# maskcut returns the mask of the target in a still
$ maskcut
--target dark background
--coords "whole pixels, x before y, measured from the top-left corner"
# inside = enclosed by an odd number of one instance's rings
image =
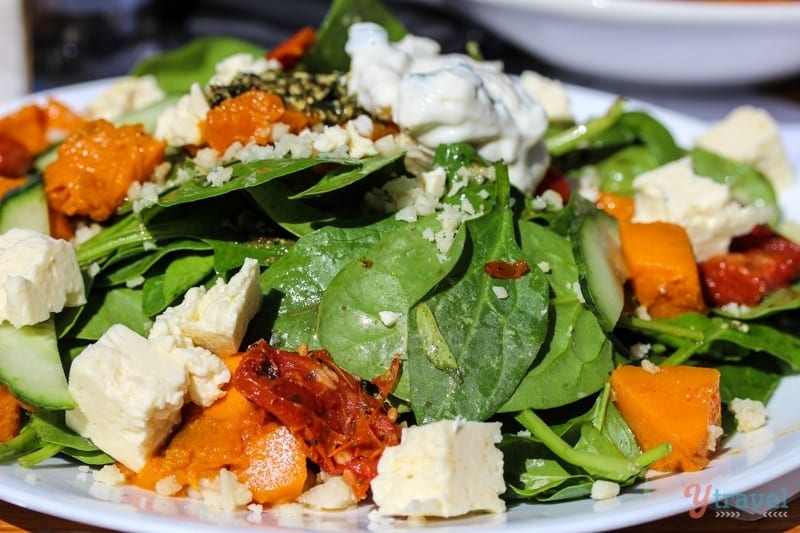
[[[33,53],[33,90],[40,90],[73,83],[125,74],[138,60],[151,54],[177,47],[199,36],[220,35],[242,38],[267,48],[272,47],[305,25],[319,26],[329,6],[329,0],[202,0],[194,1],[172,0],[29,0]],[[509,70],[536,67],[535,62],[514,48],[451,11],[446,12],[424,2],[384,0],[384,4],[415,34],[431,37],[439,41],[445,52],[463,52],[467,40],[478,42],[486,58],[503,58]]]

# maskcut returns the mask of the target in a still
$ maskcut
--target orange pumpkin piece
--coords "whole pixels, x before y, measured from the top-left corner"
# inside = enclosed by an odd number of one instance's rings
[[[17,399],[8,388],[0,384],[0,443],[6,442],[17,435],[20,431],[21,415],[21,405]]]
[[[596,205],[619,221],[630,221],[633,217],[635,206],[633,196],[626,196],[605,191],[601,191],[599,197],[596,202]]]
[[[67,136],[58,149],[58,158],[44,169],[44,186],[50,208],[69,216],[80,215],[89,217],[98,222],[108,219],[122,203],[131,184],[135,181],[146,181],[164,158],[165,143],[155,139],[146,133],[141,125],[125,125],[117,127],[105,120],[94,120],[84,124]]]
[[[643,223],[623,222],[619,225],[622,248],[634,293],[639,303],[646,308],[652,318],[667,318],[690,312],[704,312],[706,308],[700,283],[698,270],[688,236],[681,226],[663,222]]]
[[[253,89],[233,98],[225,100],[207,113],[203,129],[204,136],[209,146],[219,153],[224,153],[229,146],[237,141],[243,144],[253,141],[262,145],[271,141],[272,125],[280,120],[285,112],[285,107],[280,97],[272,93]]]
[[[48,98],[44,109],[46,117],[46,128],[49,137],[60,137],[69,133],[75,130],[85,123],[85,119],[62,102],[54,98]]]
[[[233,387],[229,387],[226,395],[205,409],[193,406],[186,413],[188,421],[173,436],[162,452],[150,459],[142,470],[129,476],[133,484],[152,490],[160,480],[172,476],[182,485],[197,488],[201,480],[215,477],[221,468],[227,468],[238,475],[239,481],[248,485],[257,503],[279,503],[294,500],[304,489],[307,477],[306,455],[301,444],[285,427],[278,424],[262,409],[251,402]],[[241,355],[226,358],[225,363],[233,372],[241,360]]]
[[[49,143],[47,136],[47,117],[44,109],[34,104],[30,104],[21,108],[15,112],[0,118],[0,134],[10,137],[17,141],[26,147],[31,154],[36,154],[45,149]]]
[[[248,438],[244,444],[245,460],[232,469],[237,476],[252,491],[254,502],[276,504],[294,501],[304,490],[308,474],[305,451],[302,444],[287,427],[274,423],[262,427],[260,431]]]
[[[640,447],[646,452],[666,441],[671,443],[673,452],[652,464],[652,469],[669,472],[696,471],[703,469],[709,463],[721,432],[721,405],[719,384],[720,374],[718,369],[687,366],[662,366],[653,371],[631,365],[621,365],[613,371],[610,378],[613,402],[632,430]]]

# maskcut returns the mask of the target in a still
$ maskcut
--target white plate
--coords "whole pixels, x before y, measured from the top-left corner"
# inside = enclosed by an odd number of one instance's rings
[[[741,2],[737,3],[672,0],[427,0],[428,4],[448,4],[548,63],[573,72],[607,79],[658,85],[715,86],[761,82],[800,72],[800,4],[796,2]]]
[[[425,529],[460,529],[473,526],[505,532],[528,530],[531,526],[547,532],[602,531],[639,524],[684,512],[696,506],[692,496],[704,494],[708,486],[711,494],[744,494],[800,468],[800,421],[795,413],[800,399],[800,375],[783,380],[768,406],[769,424],[754,433],[736,435],[724,444],[724,453],[705,470],[697,473],[654,477],[625,491],[616,499],[597,502],[588,499],[552,504],[525,504],[512,506],[506,514],[473,516],[447,521],[427,521]],[[248,512],[229,514],[214,513],[197,501],[157,497],[152,493],[132,488],[115,488],[93,485],[91,473],[63,460],[51,460],[38,468],[24,469],[15,464],[0,466],[0,498],[17,505],[78,522],[123,531],[196,532],[205,531],[226,532],[252,529],[267,533],[288,529],[362,531],[377,527],[368,520],[369,505],[343,513],[305,513],[302,517],[280,516],[273,510],[253,518]],[[665,122],[684,146],[689,145],[693,137],[704,128],[704,124],[684,115],[637,103]],[[615,97],[609,94],[571,86],[571,94],[576,115],[581,118],[602,113]],[[53,93],[79,109],[109,83],[102,81],[68,87]],[[422,525],[397,521],[382,529],[419,529]],[[800,204],[794,200],[793,218],[800,218]],[[768,489],[781,498],[783,484]],[[0,107],[0,114],[16,107],[10,104]]]

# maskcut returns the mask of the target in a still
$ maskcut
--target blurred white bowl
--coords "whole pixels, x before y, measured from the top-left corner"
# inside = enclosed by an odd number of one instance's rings
[[[574,72],[620,81],[666,85],[701,86],[740,85],[772,80],[800,72],[800,2],[717,2],[682,0],[445,0],[452,9],[462,11],[479,23],[550,64]]]

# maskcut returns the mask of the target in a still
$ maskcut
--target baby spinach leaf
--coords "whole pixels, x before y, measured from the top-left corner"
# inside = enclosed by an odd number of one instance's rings
[[[95,279],[95,286],[102,287],[108,287],[122,284],[143,276],[148,272],[148,270],[164,257],[172,253],[182,251],[193,251],[210,250],[209,244],[193,239],[179,239],[148,253],[143,250],[142,257],[136,260],[128,262],[114,268],[107,269]]]
[[[299,237],[309,234],[315,229],[335,222],[335,214],[316,207],[305,201],[298,199],[292,200],[288,198],[293,194],[291,186],[280,180],[275,180],[256,187],[250,188],[247,192],[261,211],[282,228],[293,235]]]
[[[385,372],[395,356],[407,354],[408,321],[411,308],[451,271],[461,254],[465,238],[465,231],[458,231],[448,251],[441,253],[436,244],[426,238],[426,233],[440,231],[441,223],[433,214],[412,223],[405,223],[384,236],[346,265],[334,278],[323,295],[320,303],[317,328],[320,343],[342,367],[366,379],[371,379]],[[383,312],[394,313],[401,318],[387,325],[381,317]],[[394,391],[395,396],[406,399],[408,392],[400,383]]]
[[[143,312],[142,290],[122,286],[94,292],[88,301],[78,319],[69,331],[69,338],[94,341],[98,339],[114,324],[123,324],[141,335],[145,335],[149,332],[152,322],[148,314]]]
[[[391,41],[396,41],[400,39],[406,34],[406,30],[398,20],[379,2],[375,0],[334,0],[318,31],[315,42],[302,59],[301,68],[313,72],[325,73],[335,71],[348,71],[351,60],[345,50],[350,25],[356,22],[373,22],[377,23],[386,29]]]
[[[633,182],[634,178],[640,174],[660,166],[657,156],[645,146],[639,145],[633,145],[623,148],[594,166],[600,179],[599,188],[604,191],[627,196],[634,195]]]
[[[698,175],[708,177],[718,182],[729,186],[733,197],[742,204],[773,207],[774,212],[772,222],[776,223],[779,219],[780,215],[776,193],[770,181],[752,166],[743,163],[730,160],[711,152],[696,148],[691,153],[692,164],[694,172]]]
[[[572,245],[568,240],[546,228],[530,222],[523,221],[519,222],[521,245],[529,263],[546,269],[551,291],[555,299],[551,308],[551,330],[541,356],[523,379],[508,401],[500,408],[499,412],[511,412],[529,408],[542,409],[566,405],[600,390],[606,382],[613,367],[613,352],[612,347],[594,315],[578,299],[574,288],[578,282],[578,270],[572,255]]]
[[[213,266],[215,272],[222,274],[236,268],[240,268],[247,258],[257,259],[261,266],[268,266],[272,264],[279,258],[286,254],[293,244],[292,241],[281,239],[265,239],[248,242],[239,242],[216,239],[205,239],[205,243],[209,245],[213,251]]]
[[[318,308],[323,294],[333,279],[345,265],[366,252],[379,240],[402,224],[408,224],[390,217],[376,223],[352,228],[328,226],[312,232],[300,238],[289,252],[262,273],[260,283],[266,298],[263,310],[272,317],[266,319],[271,333],[271,343],[291,350],[304,342],[313,348],[321,348],[317,340],[316,328]]]
[[[378,155],[367,158],[362,164],[355,168],[347,166],[342,166],[327,173],[313,186],[289,197],[290,200],[294,200],[321,195],[344,188],[370,176],[376,172],[399,160],[404,156],[404,152],[398,152],[393,154]]]
[[[414,321],[418,331],[421,348],[435,368],[448,372],[457,380],[461,380],[460,373],[457,360],[442,335],[435,318],[429,307],[425,303],[421,302],[415,306],[416,314]]]
[[[494,207],[483,217],[467,221],[468,240],[464,256],[452,273],[425,302],[431,309],[442,334],[456,358],[463,381],[455,379],[451,373],[437,369],[426,356],[421,347],[418,330],[410,330],[408,370],[412,407],[419,423],[441,419],[459,417],[480,421],[493,414],[511,395],[537,356],[547,334],[548,304],[548,285],[543,273],[537,268],[517,279],[496,279],[488,275],[483,266],[490,261],[515,261],[526,257],[515,241],[515,230],[508,204],[509,193],[508,174],[505,165],[496,165],[498,197]],[[507,296],[499,298],[494,289]]]
[[[187,255],[173,260],[166,267],[163,274],[150,277],[146,280],[143,289],[143,311],[149,316],[155,316],[171,305],[189,289],[206,280],[213,270],[213,255]]]
[[[738,364],[719,364],[714,366],[721,372],[720,385],[720,393],[722,402],[727,405],[735,398],[758,400],[766,404],[782,378],[783,373],[774,359],[760,357],[757,353]]]
[[[187,93],[193,83],[198,82],[203,85],[214,75],[216,64],[222,60],[234,54],[241,53],[246,53],[256,57],[263,57],[265,50],[248,42],[233,38],[225,37],[201,37],[177,49],[151,56],[140,61],[131,69],[130,74],[134,76],[140,76],[151,75],[155,76],[161,89],[167,93],[176,94]]]
[[[193,202],[204,199],[220,196],[233,191],[257,186],[272,180],[290,175],[315,166],[322,163],[331,163],[354,166],[361,166],[357,161],[348,159],[318,158],[282,158],[280,159],[267,159],[250,162],[236,162],[229,164],[233,174],[228,181],[221,185],[214,185],[210,183],[205,175],[199,175],[183,183],[176,188],[166,193],[159,198],[159,205],[169,206]]]

